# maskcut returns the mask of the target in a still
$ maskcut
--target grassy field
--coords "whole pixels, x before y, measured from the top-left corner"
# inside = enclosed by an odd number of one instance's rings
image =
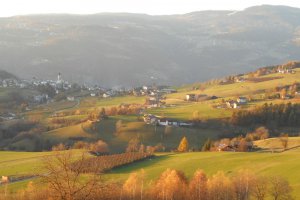
[[[173,153],[169,153],[159,154],[154,158],[112,170],[112,171],[104,175],[104,180],[117,182],[126,180],[130,173],[144,169],[146,177],[147,183],[148,184],[158,178],[161,173],[168,168],[171,168],[183,171],[189,179],[197,169],[203,169],[210,177],[218,171],[224,171],[228,176],[232,176],[242,169],[248,169],[252,171],[256,174],[269,176],[278,175],[285,177],[290,183],[293,188],[293,193],[295,197],[300,198],[300,164],[299,160],[300,152],[300,148],[279,153],[264,153],[260,152],[246,153],[224,152],[201,152],[181,153],[177,154]],[[28,175],[40,172],[42,172],[41,163],[43,156],[53,154],[50,152],[39,152],[35,153],[17,152],[6,152],[2,151],[0,154],[0,175]],[[15,183],[9,185],[9,189],[15,191],[26,186],[29,180]],[[299,143],[299,138],[291,138],[291,141],[298,141]],[[277,142],[273,139],[272,143],[276,146]],[[291,146],[295,144],[291,142]]]
[[[197,93],[203,93],[209,95],[214,95],[222,97],[230,97],[246,95],[253,94],[259,91],[264,90],[274,89],[277,85],[278,86],[290,85],[300,80],[300,69],[295,69],[296,73],[294,74],[280,74],[278,73],[261,76],[261,78],[268,77],[278,78],[276,79],[260,82],[255,82],[257,83],[245,81],[247,82],[236,83],[224,85],[216,85],[208,86],[202,90],[192,90],[191,91],[192,85],[188,85],[183,87],[179,89],[179,93],[177,93],[170,95],[170,97],[175,98],[179,98],[183,99],[185,94],[188,92]],[[197,86],[197,84],[192,84],[194,85],[193,86]]]
[[[183,120],[192,120],[193,118],[193,113],[196,111],[200,112],[199,113],[199,118],[204,119],[222,119],[227,118],[231,116],[233,111],[232,109],[217,109],[213,107],[213,103],[211,102],[195,102],[191,103],[185,103],[177,104],[173,107],[161,108],[157,108],[149,110],[148,112],[152,114],[163,116],[170,118],[173,118]]]
[[[141,104],[145,103],[145,97],[127,96],[122,96],[120,97],[107,98],[89,97],[84,99],[80,102],[79,109],[87,109],[99,107],[107,107],[118,106],[121,104]]]
[[[89,122],[85,122],[80,124],[66,127],[56,129],[52,131],[47,132],[43,134],[44,136],[49,138],[52,139],[56,139],[60,140],[77,137],[84,138],[88,138],[92,136],[82,128],[85,124],[86,126],[90,123]]]
[[[131,121],[131,117],[127,120],[121,117],[116,116],[114,118],[102,121],[96,125],[96,131],[91,135],[95,135],[96,138],[101,139],[107,142],[111,148],[116,151],[121,151],[125,149],[127,145],[129,140],[137,137],[145,145],[156,145],[162,143],[169,149],[177,147],[179,143],[183,136],[186,136],[190,143],[191,148],[199,149],[203,144],[207,138],[215,139],[219,133],[218,131],[209,129],[198,129],[178,127],[170,127],[169,131],[170,132],[166,133],[165,127],[156,127],[152,125],[145,124],[144,122],[135,121]],[[115,128],[117,120],[122,119],[122,126],[117,134]]]
[[[5,176],[10,175],[15,175],[32,174],[36,172],[40,165],[41,158],[44,156],[49,155],[52,153],[50,152],[18,152],[0,151],[0,176],[5,175]]]
[[[240,170],[245,169],[252,170],[255,174],[271,176],[274,175],[278,175],[286,178],[290,183],[293,188],[293,193],[296,199],[300,198],[300,161],[299,163],[300,150],[295,150],[282,153],[241,153],[219,152],[202,152],[175,154],[160,155],[153,159],[116,169],[106,176],[107,180],[123,181],[128,177],[131,172],[144,169],[148,183],[158,178],[161,173],[168,168],[171,168],[183,171],[186,175],[190,178],[197,169],[202,169],[210,176],[219,171],[224,171],[229,176],[233,175]]]
[[[257,147],[262,149],[262,151],[282,151],[284,150],[281,142],[279,138],[270,138],[268,139],[256,141],[254,143]],[[287,147],[288,151],[289,149],[293,150],[292,149],[300,147],[300,137],[289,137],[288,139],[288,143]]]
[[[54,152],[20,152],[4,151],[0,151],[0,176],[11,176],[36,175],[43,172],[42,165],[42,161],[45,156],[50,156],[54,154]],[[34,182],[38,182],[38,186],[40,184],[38,178],[32,178],[34,179],[25,180],[12,183],[8,185],[8,191],[15,192],[20,189],[26,188],[29,182],[33,180]],[[73,150],[73,154],[75,157],[81,155],[82,150]],[[6,188],[0,185],[0,196],[2,191]]]

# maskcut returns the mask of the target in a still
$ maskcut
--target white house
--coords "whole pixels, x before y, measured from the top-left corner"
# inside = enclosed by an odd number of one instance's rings
[[[196,95],[194,94],[186,94],[186,100],[189,101],[195,101],[196,99]]]
[[[67,99],[69,101],[74,101],[75,99],[75,97],[73,96],[68,96]]]
[[[107,98],[111,97],[109,94],[105,93],[103,94],[103,98]]]
[[[241,104],[247,104],[248,101],[246,97],[239,97],[237,100],[238,103]]]

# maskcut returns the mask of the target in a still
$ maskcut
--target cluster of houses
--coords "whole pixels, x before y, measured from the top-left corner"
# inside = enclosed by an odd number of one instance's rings
[[[236,142],[228,144],[224,143],[219,143],[216,149],[218,151],[228,151],[235,152],[239,150],[239,146],[241,145],[240,142],[236,141]],[[244,147],[244,151],[251,151],[253,148],[253,142],[247,142],[244,144],[242,145],[246,145]]]
[[[295,70],[287,68],[283,68],[285,69],[278,69],[278,73],[285,74],[294,74],[297,72]]]
[[[8,120],[12,120],[17,118],[17,115],[15,113],[9,112],[3,112],[1,113],[0,114],[0,120],[1,118],[0,122],[2,120],[7,121]]]
[[[235,100],[229,100],[225,102],[227,107],[227,108],[231,108],[235,109],[240,108],[241,105],[246,105],[248,103],[248,99],[245,97],[239,97]]]
[[[168,118],[158,116],[151,114],[144,114],[143,119],[146,124],[149,124],[163,126],[183,126],[187,127],[195,125],[191,122],[188,122],[180,121]]]

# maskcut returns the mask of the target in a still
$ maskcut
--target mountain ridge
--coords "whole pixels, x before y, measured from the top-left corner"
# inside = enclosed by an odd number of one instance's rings
[[[254,6],[241,11],[201,11],[180,15],[153,16],[144,14],[110,13],[104,13],[89,15],[73,15],[67,14],[18,16],[9,18],[0,18],[0,33],[1,37],[0,46],[0,68],[13,73],[20,77],[28,78],[32,77],[55,78],[58,72],[62,73],[64,78],[72,82],[91,83],[106,86],[115,86],[119,85],[130,86],[154,83],[176,85],[201,81],[252,70],[257,66],[263,66],[286,62],[290,60],[299,60],[300,54],[300,23],[296,19],[300,19],[300,9],[286,6]]]

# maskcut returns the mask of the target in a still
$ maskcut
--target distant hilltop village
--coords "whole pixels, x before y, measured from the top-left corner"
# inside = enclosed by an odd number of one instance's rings
[[[22,105],[24,111],[29,110],[34,106],[39,104],[55,102],[56,101],[78,101],[82,98],[86,97],[109,98],[128,95],[135,96],[145,96],[145,104],[148,108],[155,107],[161,107],[165,105],[165,99],[164,94],[177,92],[177,91],[166,86],[156,86],[155,84],[151,86],[141,86],[133,88],[106,88],[95,85],[91,86],[85,84],[81,85],[74,83],[70,83],[64,79],[62,74],[58,72],[56,80],[44,80],[34,77],[30,80],[20,79],[12,75],[4,78],[4,76],[0,76],[0,89],[7,91],[10,97],[18,106]],[[16,114],[9,110],[4,112],[0,112],[0,119],[9,120],[17,118]]]

